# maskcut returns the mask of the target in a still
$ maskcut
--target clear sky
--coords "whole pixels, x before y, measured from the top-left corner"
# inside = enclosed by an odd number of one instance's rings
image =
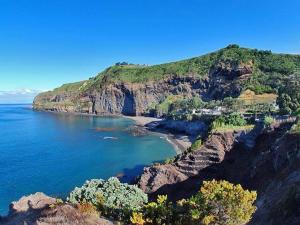
[[[30,101],[36,91],[52,89],[64,83],[86,79],[96,74],[105,68],[119,61],[127,61],[132,63],[153,64],[168,62],[200,55],[226,46],[231,43],[236,43],[242,46],[271,50],[275,52],[300,53],[300,0],[148,0],[43,0],[0,0],[0,102],[25,101],[13,97],[19,93],[30,94],[26,101]]]

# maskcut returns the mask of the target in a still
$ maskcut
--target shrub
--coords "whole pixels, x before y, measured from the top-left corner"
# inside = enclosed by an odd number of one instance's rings
[[[245,126],[247,123],[243,116],[237,113],[233,113],[229,115],[223,115],[216,118],[212,124],[212,129],[216,129],[228,126],[228,127],[233,126],[231,127],[238,126]]]
[[[143,215],[142,213],[134,212],[133,212],[132,216],[130,218],[130,222],[133,224],[140,225],[144,225],[146,221],[143,219]]]
[[[191,147],[189,149],[190,151],[194,151],[199,149],[202,145],[202,140],[201,139],[197,139],[196,141],[192,143]]]
[[[251,215],[255,212],[256,208],[253,204],[257,196],[256,192],[252,191],[245,190],[239,185],[234,185],[226,181],[219,181],[214,180],[210,181],[205,181],[198,194],[204,199],[206,212],[207,216],[213,216],[213,224],[236,225],[241,225],[245,224],[250,221]]]
[[[80,203],[82,204],[77,204],[77,207],[80,212],[84,214],[91,215],[99,216],[100,214],[95,206],[89,203]]]
[[[68,198],[69,202],[77,204],[87,203],[91,204],[101,210],[104,215],[118,219],[122,219],[127,218],[132,210],[138,210],[148,201],[147,196],[141,189],[134,185],[122,184],[118,179],[113,177],[107,180],[107,181],[99,179],[100,180],[95,179],[87,182],[80,188],[75,188],[70,194]]]
[[[265,116],[264,118],[264,122],[263,120],[265,126],[270,127],[268,126],[272,126],[270,125],[275,121],[273,117],[269,116]]]
[[[156,202],[151,202],[145,205],[143,209],[143,214],[142,212],[143,217],[146,222],[146,224],[158,224],[156,225],[165,224],[173,224],[172,220],[173,218],[173,208],[172,203],[168,203],[167,200],[167,196],[165,195],[159,195]],[[132,217],[133,219],[135,215],[133,213]],[[137,223],[132,223],[135,224],[139,224]]]
[[[174,162],[176,157],[172,157],[174,158],[168,158],[165,160],[165,164],[170,164]]]
[[[213,180],[204,182],[199,192],[189,199],[183,199],[174,204],[167,202],[167,196],[158,196],[157,202],[151,202],[144,206],[140,212],[134,212],[131,217],[131,222],[134,224],[153,224],[158,225],[162,224],[183,225],[243,225],[250,221],[252,215],[256,209],[256,208],[253,204],[256,199],[256,192],[245,190],[239,185],[234,185],[226,181],[219,181]]]
[[[292,127],[290,132],[292,133],[296,133],[300,134],[300,118],[298,118],[297,121]]]

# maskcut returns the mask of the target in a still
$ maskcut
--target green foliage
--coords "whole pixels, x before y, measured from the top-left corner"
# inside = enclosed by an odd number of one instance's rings
[[[182,96],[176,95],[169,95],[165,100],[158,104],[154,107],[155,109],[155,114],[158,116],[162,116],[168,114],[170,112],[172,104],[173,104],[179,101],[179,103],[182,99]]]
[[[173,208],[172,203],[168,202],[167,201],[167,196],[163,195],[159,195],[157,201],[158,202],[151,202],[145,205],[143,209],[143,217],[145,220],[147,224],[153,224],[157,225],[164,224],[172,224],[173,212]]]
[[[79,188],[75,188],[70,194],[68,198],[69,202],[76,204],[88,203],[93,205],[99,209],[104,215],[118,219],[123,219],[128,217],[132,210],[139,210],[148,201],[147,196],[141,189],[134,185],[122,184],[118,179],[113,177],[107,180],[108,181],[94,179],[86,182],[83,186]]]
[[[189,149],[190,151],[194,151],[199,149],[202,145],[203,144],[201,139],[196,139],[198,140],[194,141]]]
[[[300,134],[300,117],[298,117],[297,122],[293,125],[291,129],[291,133],[296,133]]]
[[[167,196],[158,196],[157,202],[151,202],[144,206],[143,209],[138,212],[134,212],[131,217],[131,223],[139,225],[148,224],[161,225],[159,224],[186,225],[243,225],[250,221],[252,215],[256,209],[254,202],[257,196],[256,192],[245,190],[239,185],[234,185],[226,181],[219,181],[213,180],[204,182],[199,192],[188,200],[183,199],[174,204],[167,202]]]
[[[236,45],[229,45],[229,46],[218,51],[198,57],[180,61],[152,66],[141,66],[137,65],[127,66],[114,66],[110,67],[96,77],[92,86],[99,86],[101,82],[126,82],[139,83],[151,80],[159,80],[167,77],[171,75],[180,76],[180,77],[190,75],[201,78],[207,76],[211,67],[221,62],[235,64],[252,62],[253,63],[258,74],[268,74],[267,77],[271,75],[267,73],[277,73],[283,75],[291,74],[295,70],[300,68],[299,57],[300,56],[294,55],[274,54],[269,51],[259,51],[255,49],[242,48]],[[254,83],[253,89],[260,91],[271,91],[275,87],[259,82],[261,81],[260,77],[256,77],[259,81]]]
[[[279,96],[277,100],[277,104],[278,104],[280,108],[280,112],[283,114],[290,114],[295,113],[300,110],[300,76],[294,76],[287,79],[285,85],[280,88],[279,91]]]
[[[269,116],[265,116],[264,118],[264,122],[263,120],[265,126],[266,126],[268,127],[272,125],[273,122],[274,124],[274,120],[275,121],[273,117]]]
[[[62,86],[57,88],[52,91],[56,93],[65,92],[75,92],[79,91],[79,90],[86,81],[79,81],[81,82],[70,83],[62,85]]]
[[[165,164],[170,164],[174,162],[176,158],[177,157],[172,157],[174,158],[168,158],[165,160]]]
[[[237,225],[245,224],[250,221],[251,215],[255,212],[256,208],[253,204],[257,196],[256,192],[252,191],[245,190],[239,185],[234,185],[226,181],[219,181],[213,180],[208,182],[206,181],[204,182],[199,194],[200,195],[200,199],[203,198],[205,203],[205,207],[208,211],[208,216],[212,216],[214,219],[212,224]],[[215,212],[219,212],[216,215]]]
[[[229,127],[234,127],[245,126],[247,123],[243,116],[237,113],[233,113],[229,115],[223,115],[218,117],[213,121],[212,125],[212,129],[215,130],[220,129],[218,128]]]

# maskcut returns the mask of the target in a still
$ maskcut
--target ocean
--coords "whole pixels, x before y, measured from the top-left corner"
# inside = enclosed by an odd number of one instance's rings
[[[172,145],[164,138],[156,134],[151,134],[144,136],[134,136],[127,129],[135,123],[131,120],[119,117],[100,117],[59,114],[33,111],[30,105],[0,105],[0,215],[5,215],[8,211],[9,203],[16,200],[25,195],[37,192],[43,192],[51,196],[63,198],[77,186],[81,186],[87,179],[100,178],[105,179],[118,174],[125,174],[124,181],[128,181],[140,173],[144,166],[174,156],[176,153]]]

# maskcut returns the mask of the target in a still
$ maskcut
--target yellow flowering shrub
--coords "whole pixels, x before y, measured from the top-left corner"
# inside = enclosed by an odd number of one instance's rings
[[[252,215],[256,209],[254,202],[257,196],[255,191],[244,190],[241,185],[235,185],[225,181],[219,181],[214,180],[210,181],[205,181],[197,194],[188,199],[183,199],[174,204],[167,201],[167,196],[163,195],[158,197],[156,202],[151,202],[145,205],[141,211],[132,215],[131,220],[132,224],[171,225],[243,225],[250,221]]]
[[[142,213],[134,212],[133,212],[131,217],[130,218],[131,223],[135,225],[144,225],[146,221],[143,219],[143,215]]]
[[[241,185],[235,185],[230,183],[226,181],[219,181],[214,180],[210,181],[204,181],[202,186],[200,192],[206,204],[208,209],[209,215],[214,216],[214,224],[235,225],[241,225],[245,224],[250,220],[253,213],[255,212],[256,208],[253,204],[256,199],[257,195],[255,191],[244,190]],[[218,212],[215,216],[214,212]]]

